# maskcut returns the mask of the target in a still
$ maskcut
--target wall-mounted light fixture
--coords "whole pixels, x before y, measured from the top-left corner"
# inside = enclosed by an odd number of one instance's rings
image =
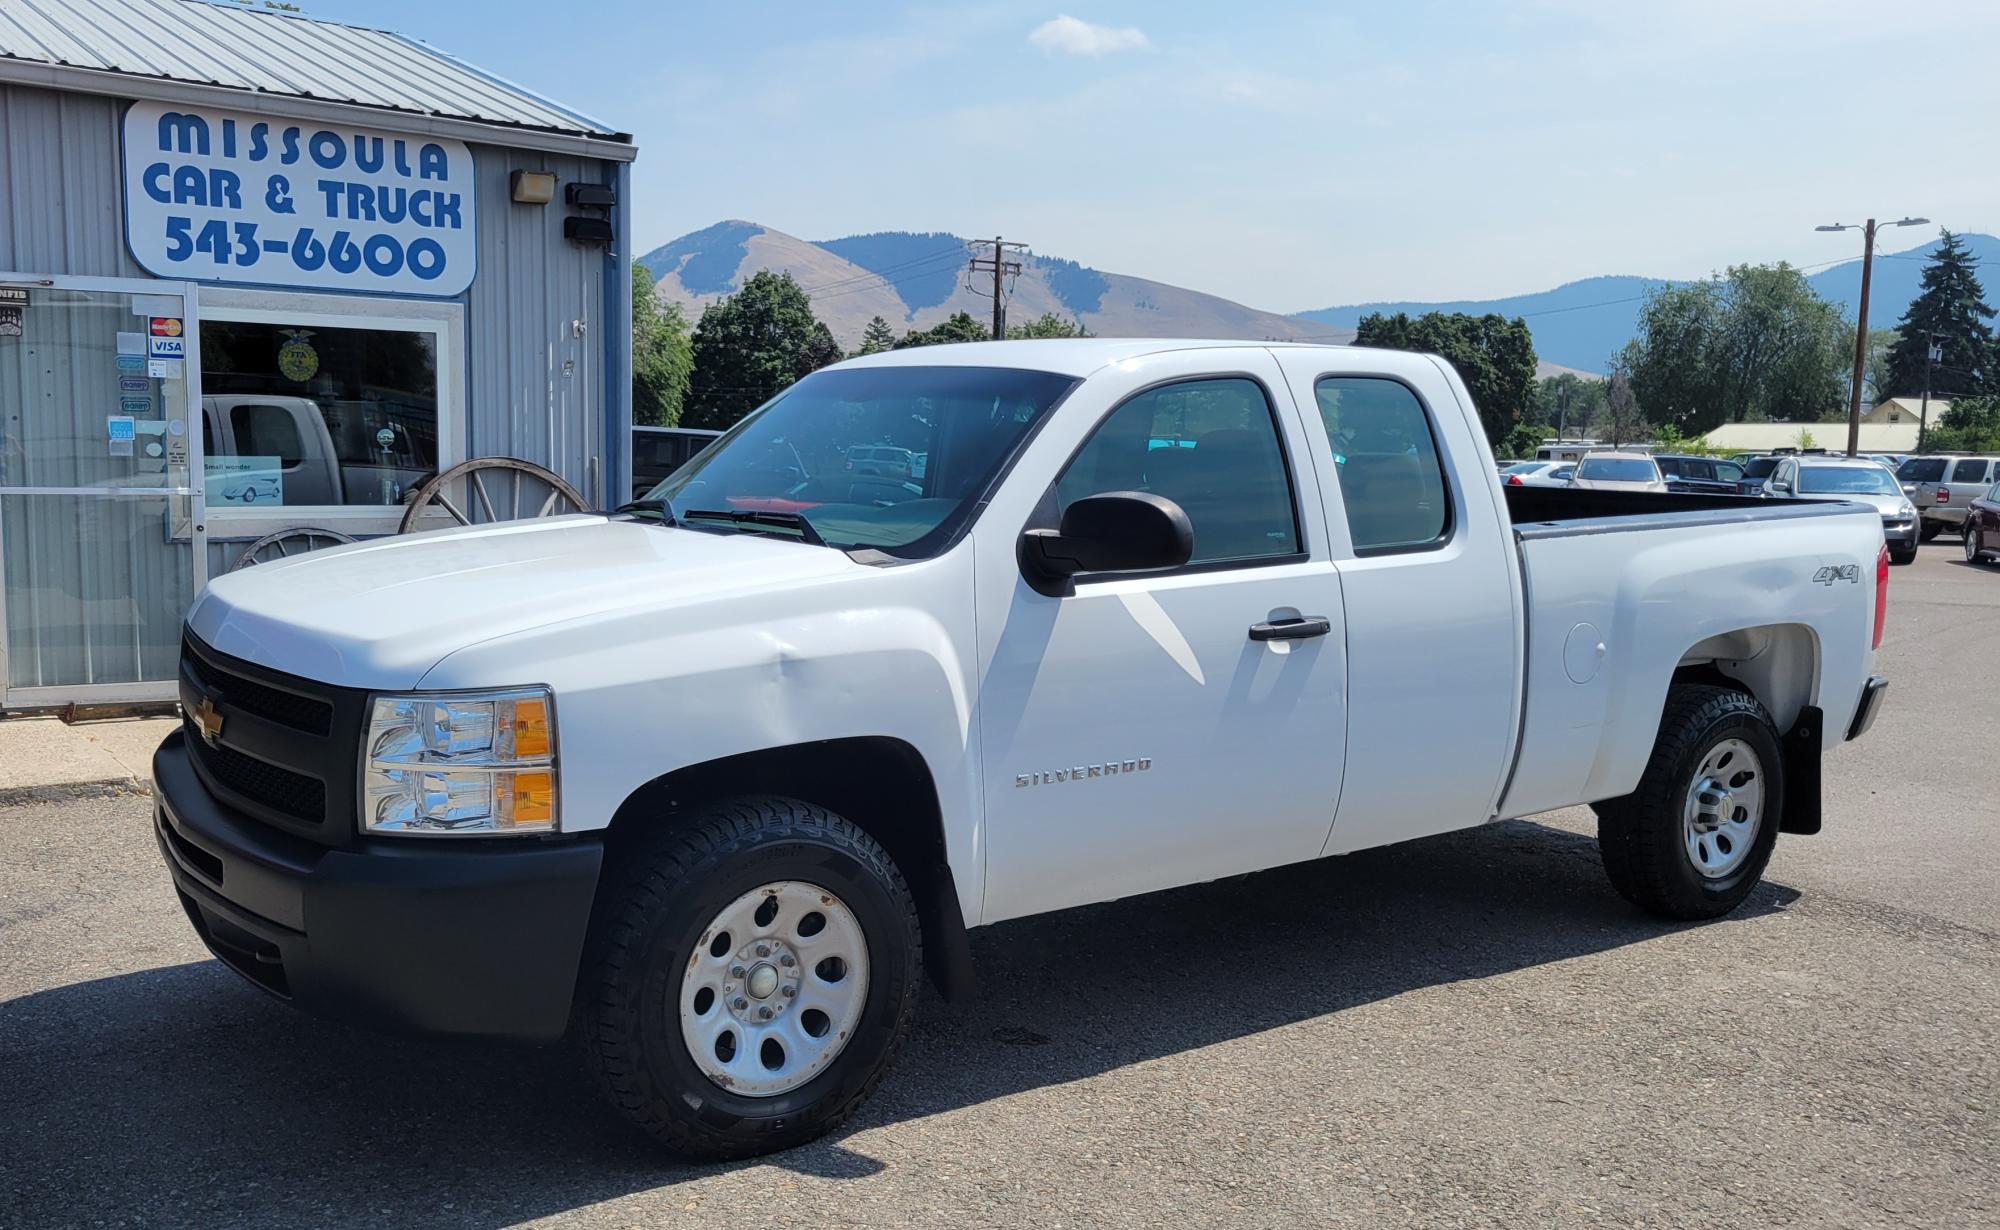
[[[523,204],[546,205],[554,199],[556,175],[551,172],[516,170],[510,176],[511,197],[514,202]]]

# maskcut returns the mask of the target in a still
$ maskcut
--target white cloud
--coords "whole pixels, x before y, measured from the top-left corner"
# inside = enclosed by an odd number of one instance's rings
[[[1099,57],[1119,51],[1150,48],[1151,44],[1145,34],[1136,27],[1110,27],[1097,25],[1063,14],[1035,28],[1029,35],[1030,42],[1046,51],[1073,56]]]

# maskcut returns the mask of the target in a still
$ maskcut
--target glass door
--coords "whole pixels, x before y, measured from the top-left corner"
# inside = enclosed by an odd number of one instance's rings
[[[176,695],[180,623],[207,574],[203,492],[191,477],[202,472],[195,294],[188,284],[142,280],[69,278],[0,273],[0,708],[20,708],[172,699]]]

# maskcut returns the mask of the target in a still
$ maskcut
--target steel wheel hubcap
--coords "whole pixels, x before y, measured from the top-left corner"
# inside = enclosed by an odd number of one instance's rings
[[[796,1089],[828,1067],[849,1041],[865,1006],[869,969],[865,937],[856,916],[829,890],[802,881],[781,881],[759,886],[730,903],[708,924],[689,956],[679,992],[679,1018],[683,1040],[696,1066],[719,1087],[744,1096],[769,1097]]]
[[[1733,738],[1718,742],[1701,760],[1684,805],[1683,832],[1687,855],[1695,870],[1705,878],[1718,879],[1732,874],[1748,858],[1761,825],[1764,788],[1761,761],[1747,742]]]

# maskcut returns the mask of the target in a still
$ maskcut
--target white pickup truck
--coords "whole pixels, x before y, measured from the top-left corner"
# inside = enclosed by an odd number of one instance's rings
[[[324,1015],[447,1034],[576,1039],[613,1103],[664,1142],[697,1156],[739,1157],[803,1142],[841,1121],[880,1081],[927,976],[949,997],[970,991],[967,928],[1591,802],[1611,883],[1641,908],[1681,920],[1725,914],[1758,883],[1779,833],[1817,831],[1820,754],[1868,728],[1886,683],[1872,674],[1888,578],[1880,515],[1863,505],[1502,486],[1465,386],[1433,356],[1308,346],[1084,340],[954,345],[862,357],[813,374],[770,401],[627,510],[426,534],[326,551],[217,578],[189,613],[181,685],[185,722],[155,758],[158,841],[190,920],[214,954],[266,990]],[[870,447],[924,456],[923,475],[870,473],[851,459]]]

